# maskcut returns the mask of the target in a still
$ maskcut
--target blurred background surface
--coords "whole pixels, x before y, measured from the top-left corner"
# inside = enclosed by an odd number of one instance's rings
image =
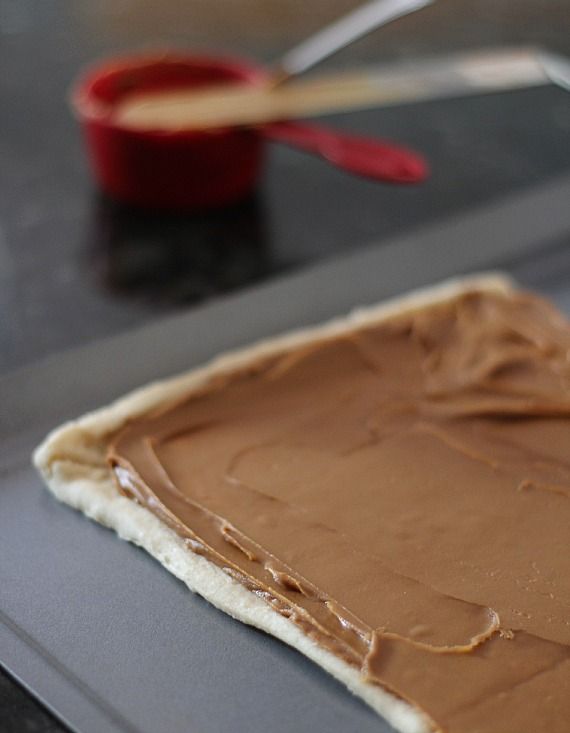
[[[79,132],[65,102],[70,84],[80,68],[111,53],[166,47],[216,50],[269,61],[320,26],[357,5],[353,0],[331,0],[307,3],[296,0],[111,0],[86,2],[82,0],[0,0],[0,368],[8,370],[50,352],[131,326],[157,314],[299,266],[312,259],[346,251],[537,182],[570,168],[570,100],[560,89],[548,88],[327,117],[337,127],[402,141],[426,153],[433,167],[432,178],[423,186],[407,188],[383,185],[346,176],[310,156],[272,145],[264,178],[254,199],[221,214],[166,219],[132,211],[106,201],[95,193],[88,173]],[[570,55],[570,22],[567,2],[562,0],[440,0],[431,7],[376,32],[328,61],[327,69],[490,45],[533,43]]]
[[[335,256],[439,219],[547,180],[570,169],[570,96],[553,87],[326,117],[332,126],[403,142],[423,152],[432,164],[432,177],[422,186],[405,188],[351,178],[304,154],[273,145],[268,152],[268,164],[257,193],[246,201],[223,210],[190,216],[168,216],[142,212],[107,200],[95,191],[88,172],[79,132],[65,102],[70,84],[82,66],[110,54],[167,47],[225,52],[269,62],[310,33],[359,4],[349,0],[101,0],[0,0],[0,371],[10,371],[50,353],[129,328],[165,313],[294,269],[319,258]],[[536,44],[570,57],[570,11],[566,0],[439,0],[435,5],[372,34],[328,61],[327,70],[486,46]],[[60,727],[0,673],[0,729],[11,731],[57,731]]]

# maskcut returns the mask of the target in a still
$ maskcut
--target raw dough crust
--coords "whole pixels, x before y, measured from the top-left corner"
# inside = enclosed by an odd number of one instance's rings
[[[437,727],[418,709],[379,687],[366,682],[358,671],[309,639],[299,628],[205,558],[187,549],[180,538],[149,511],[119,493],[105,459],[108,437],[122,427],[128,419],[146,412],[199,388],[214,376],[228,372],[266,355],[275,354],[324,338],[345,333],[473,291],[511,292],[513,286],[508,278],[499,274],[486,274],[448,281],[375,306],[359,310],[323,325],[289,333],[219,357],[204,366],[177,377],[150,384],[105,407],[66,424],[51,432],[34,453],[33,460],[52,493],[61,501],[79,510],[92,519],[115,530],[120,537],[142,547],[192,590],[234,618],[265,631],[295,648],[321,666],[367,703],[401,733],[428,733]]]

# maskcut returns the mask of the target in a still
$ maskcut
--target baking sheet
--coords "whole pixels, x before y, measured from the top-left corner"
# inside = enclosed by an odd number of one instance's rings
[[[109,731],[180,733],[320,731],[390,731],[372,712],[320,669],[285,645],[224,615],[193,594],[143,552],[50,498],[29,463],[29,453],[49,428],[147,382],[197,365],[217,353],[288,329],[319,322],[352,309],[455,274],[490,268],[507,270],[525,284],[544,291],[570,314],[570,176],[385,244],[361,248],[355,256],[322,264],[287,278],[77,350],[56,355],[0,379],[0,661],[73,729],[82,733]]]

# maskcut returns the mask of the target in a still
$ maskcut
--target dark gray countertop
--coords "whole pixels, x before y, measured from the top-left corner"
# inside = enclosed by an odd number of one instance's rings
[[[158,316],[260,280],[299,268],[309,261],[352,250],[369,241],[377,241],[539,183],[570,169],[570,97],[553,88],[434,103],[334,117],[330,124],[398,140],[422,150],[433,164],[432,178],[419,188],[389,187],[351,178],[301,154],[279,147],[270,150],[267,169],[256,196],[224,211],[189,217],[167,217],[138,212],[107,201],[93,191],[85,167],[79,135],[64,103],[65,91],[79,67],[104,54],[148,45],[211,46],[268,59],[329,17],[355,4],[347,1],[317,2],[309,10],[294,0],[276,0],[270,7],[256,0],[214,3],[201,2],[127,3],[18,0],[0,5],[0,371],[9,371],[50,353],[133,327]],[[515,11],[507,0],[478,3],[476,12],[465,0],[441,1],[434,9],[375,35],[345,53],[334,63],[341,64],[501,42],[538,42],[570,55],[570,20],[565,2],[519,2]],[[0,731],[54,731],[62,728],[0,671]]]

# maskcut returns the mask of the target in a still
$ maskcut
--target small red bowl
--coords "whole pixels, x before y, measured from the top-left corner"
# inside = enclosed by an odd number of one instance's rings
[[[232,82],[255,85],[263,83],[268,77],[263,69],[246,61],[214,57],[165,53],[113,59],[89,70],[79,79],[72,90],[71,103],[83,129],[94,174],[101,188],[113,197],[135,205],[159,209],[192,210],[222,205],[237,201],[254,188],[260,171],[263,153],[263,139],[252,129],[225,128],[214,130],[162,131],[158,129],[139,131],[123,127],[113,119],[113,107],[135,92],[162,91]]]

